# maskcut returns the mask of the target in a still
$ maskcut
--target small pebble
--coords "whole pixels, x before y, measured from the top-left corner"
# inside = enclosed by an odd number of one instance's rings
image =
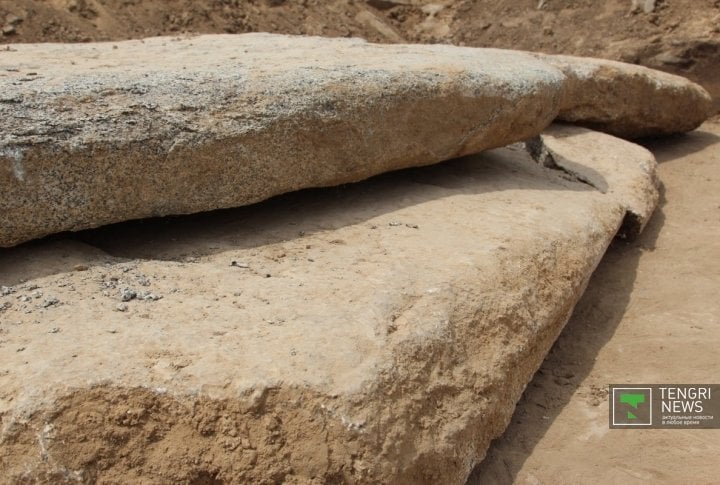
[[[15,291],[13,287],[4,286],[0,286],[0,295],[2,296],[6,296],[11,294]]]
[[[128,305],[125,303],[121,303],[116,306],[116,311],[123,312],[129,311],[128,310]]]
[[[164,297],[160,295],[156,295],[150,292],[145,291],[138,293],[137,297],[139,300],[148,301],[155,301],[159,300],[163,298]]]
[[[420,227],[416,224],[406,224],[406,227],[416,229],[417,229]]]
[[[44,301],[43,306],[44,308],[48,308],[48,307],[57,305],[60,303],[59,299],[55,298],[49,298]]]
[[[130,288],[123,288],[120,293],[122,302],[126,302],[136,298],[138,293]]]
[[[232,267],[236,267],[240,268],[247,269],[250,267],[249,264],[243,262],[233,261],[232,260],[231,265]]]
[[[56,327],[54,327],[47,333],[55,334],[60,332],[60,328]]]
[[[10,14],[9,13],[6,17],[6,23],[10,25],[15,25],[19,24],[23,22],[23,18],[16,15]]]

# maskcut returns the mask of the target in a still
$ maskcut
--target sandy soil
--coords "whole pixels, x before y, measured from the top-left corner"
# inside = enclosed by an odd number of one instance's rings
[[[720,474],[720,430],[608,430],[607,384],[614,383],[712,383],[720,373],[717,344],[720,339],[720,302],[718,295],[720,276],[720,193],[716,190],[720,175],[720,123],[708,123],[692,134],[647,143],[660,163],[659,172],[664,188],[662,203],[642,236],[632,244],[615,242],[596,271],[587,290],[558,341],[526,391],[504,436],[493,444],[485,461],[478,467],[468,483],[473,485],[499,483],[543,484],[604,483],[716,483]]]

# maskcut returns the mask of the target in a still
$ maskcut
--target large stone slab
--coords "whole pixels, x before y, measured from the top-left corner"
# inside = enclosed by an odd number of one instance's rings
[[[586,123],[623,136],[691,130],[706,115],[704,90],[687,81],[650,70],[596,60],[544,57],[521,52],[444,46],[374,45],[351,39],[329,39],[251,34],[137,40],[117,43],[17,45],[0,53],[0,246],[10,246],[51,233],[84,229],[131,219],[196,212],[245,205],[300,188],[328,186],[357,181],[386,171],[428,164],[529,138],[544,129],[558,114],[562,119]]]
[[[526,53],[437,46],[372,45],[359,40],[253,34],[200,36],[186,39],[160,38],[113,43],[65,45],[19,45],[0,56],[0,247],[56,232],[81,229],[135,218],[190,213],[250,204],[291,190],[353,182],[390,170],[428,164],[514,142],[539,133],[555,116],[564,76],[556,69]]]
[[[9,285],[0,297],[0,472],[8,480],[129,482],[304,483],[334,482],[377,483],[462,483],[494,437],[502,433],[523,390],[561,330],[595,266],[626,217],[628,202],[608,176],[606,191],[597,190],[604,169],[597,165],[592,186],[563,170],[536,163],[519,144],[440,165],[386,175],[346,188],[292,194],[255,206],[191,218],[116,226],[83,235],[95,250],[79,242],[47,241],[0,251],[0,284]],[[574,166],[599,164],[615,139],[602,135],[582,153],[572,152]],[[630,150],[627,162],[614,168],[632,179],[655,176]],[[588,133],[567,132],[551,153],[567,158],[573,136],[593,141]]]
[[[712,114],[712,99],[706,90],[685,78],[640,66],[609,60],[569,56],[537,54],[539,58],[561,69],[567,78],[562,93],[558,120],[582,124],[586,126],[625,138],[665,135],[690,131],[701,125]]]

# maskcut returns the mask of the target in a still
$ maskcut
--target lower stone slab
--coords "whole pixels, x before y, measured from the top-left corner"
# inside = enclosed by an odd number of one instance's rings
[[[0,371],[0,472],[11,481],[68,482],[248,482],[462,483],[494,438],[503,431],[522,392],[560,332],[628,210],[616,191],[601,191],[561,170],[538,165],[519,144],[435,166],[387,174],[356,185],[290,194],[259,205],[187,218],[129,223],[78,234],[79,239],[47,241],[0,251]],[[630,159],[622,170],[637,171]]]

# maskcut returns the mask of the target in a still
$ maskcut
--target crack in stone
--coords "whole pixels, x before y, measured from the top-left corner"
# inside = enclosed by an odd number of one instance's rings
[[[535,161],[543,167],[562,172],[574,181],[585,184],[602,193],[606,192],[596,185],[590,180],[558,164],[552,154],[547,148],[540,136],[537,136],[525,141],[525,149]]]
[[[552,154],[543,141],[541,136],[537,136],[525,141],[525,149],[534,160],[543,167],[553,170],[557,170],[572,180],[587,185],[604,194],[607,193],[587,178],[558,164]],[[616,238],[624,240],[634,240],[640,233],[643,227],[642,218],[639,214],[626,207],[623,220],[616,234]]]

